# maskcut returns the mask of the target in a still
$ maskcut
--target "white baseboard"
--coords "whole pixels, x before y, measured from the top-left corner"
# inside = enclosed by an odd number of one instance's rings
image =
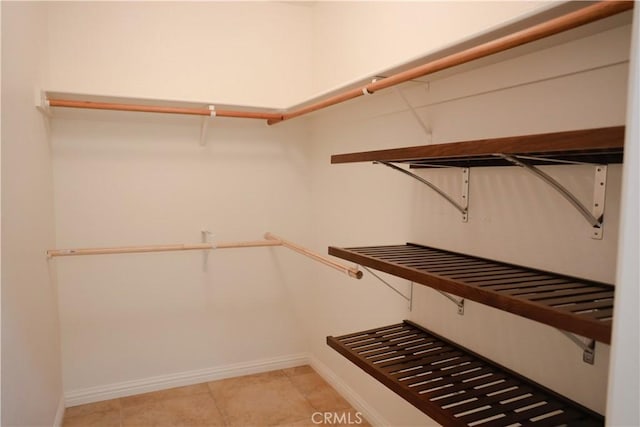
[[[54,427],[60,427],[64,416],[64,408],[89,403],[182,386],[229,378],[310,364],[317,373],[324,379],[374,426],[387,426],[391,425],[377,410],[370,405],[328,367],[317,359],[307,354],[297,354],[276,358],[259,360],[210,368],[160,376],[69,391],[65,393],[64,398],[60,403],[56,416]]]
[[[389,426],[391,425],[376,409],[371,406],[358,394],[339,377],[327,366],[314,357],[310,357],[309,363],[316,372],[324,379],[343,397],[358,411],[361,412],[365,419],[373,426]]]
[[[61,427],[63,422],[65,410],[65,400],[64,395],[61,395],[59,401],[58,406],[56,411],[56,415],[54,420],[53,427]]]
[[[64,406],[68,407],[110,399],[176,387],[195,384],[222,379],[282,369],[309,364],[310,359],[308,354],[297,354],[286,356],[241,363],[165,375],[82,389],[67,391],[64,396]]]

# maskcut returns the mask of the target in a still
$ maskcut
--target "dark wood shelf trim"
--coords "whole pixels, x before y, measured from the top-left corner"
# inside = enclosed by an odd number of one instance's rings
[[[521,425],[548,425],[603,426],[605,419],[601,415],[519,374],[414,323],[406,320],[402,323],[378,328],[339,337],[327,337],[327,344],[370,375],[440,424],[448,426],[465,426],[479,420],[479,425],[506,426],[518,421]],[[530,409],[523,409],[530,404],[540,405]],[[543,415],[549,415],[540,421],[535,418]],[[493,416],[501,417],[496,419],[489,419]]]
[[[620,163],[622,159],[625,130],[624,126],[609,127],[507,137],[476,140],[362,152],[333,155],[330,163],[344,163],[374,161],[398,162],[419,161],[424,162],[435,161],[446,166],[446,158],[458,165],[466,159],[477,161],[478,166],[492,166],[509,165],[509,163],[492,157],[495,153],[546,157],[551,159],[574,158],[584,157],[589,162],[601,160],[597,163]]]
[[[441,291],[446,292],[592,339],[609,344],[611,340],[611,314],[608,310],[613,308],[614,285],[602,283],[457,253],[415,244],[359,248],[330,248],[328,254],[365,266],[397,276]],[[458,259],[461,263],[479,261],[479,267],[474,270],[462,265],[457,271],[455,265]],[[436,266],[443,262],[443,257],[454,263],[452,269],[440,271]],[[501,267],[499,271],[488,269],[487,265]],[[556,282],[559,288],[551,287]],[[578,311],[597,310],[582,313]]]

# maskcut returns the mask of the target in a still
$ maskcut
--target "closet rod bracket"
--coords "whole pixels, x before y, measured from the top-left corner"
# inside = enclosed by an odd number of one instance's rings
[[[561,333],[567,337],[581,349],[583,350],[583,362],[589,364],[593,365],[595,362],[595,340],[589,338],[586,343],[579,337],[573,334],[563,330],[558,329]]]
[[[375,161],[374,164],[382,164],[395,170],[405,174],[413,178],[426,185],[447,201],[461,213],[462,217],[462,222],[468,222],[468,202],[469,196],[468,192],[469,188],[469,168],[462,168],[463,176],[463,185],[461,198],[463,203],[459,203],[434,184],[419,176],[388,161]]]
[[[200,233],[201,233],[201,243],[206,244],[210,244],[212,249],[216,249],[216,246],[214,242],[214,235],[211,231],[202,229]],[[208,272],[208,257],[209,251],[205,250],[202,253],[202,264],[203,272]]]
[[[35,105],[36,109],[42,113],[45,117],[50,118],[52,117],[52,114],[49,101],[47,98],[45,91],[40,89],[36,89],[35,94]]]
[[[543,181],[556,191],[576,209],[585,219],[591,225],[590,236],[593,239],[601,240],[603,232],[603,220],[605,197],[607,165],[595,165],[595,173],[593,207],[591,210],[581,202],[578,198],[555,179],[535,166],[527,163],[521,158],[514,156],[501,153],[495,155],[523,168]]]
[[[209,105],[208,108],[210,112],[208,116],[202,117],[200,137],[200,145],[205,147],[206,141],[207,133],[210,121],[217,115],[216,110],[214,105]]]

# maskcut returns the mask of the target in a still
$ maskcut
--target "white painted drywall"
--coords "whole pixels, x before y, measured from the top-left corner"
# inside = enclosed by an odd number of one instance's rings
[[[308,242],[308,135],[302,122],[269,129],[263,122],[217,119],[211,122],[207,147],[199,147],[200,118],[59,110],[53,125],[53,158],[55,173],[56,227],[59,247],[127,245],[200,242],[200,229],[212,230],[217,241],[256,240],[268,230],[302,244]],[[283,247],[217,251],[208,256],[208,271],[203,272],[201,252],[134,255],[55,260],[61,285],[60,299],[65,395],[89,397],[116,390],[131,392],[125,384],[235,364],[266,360],[306,352],[297,306],[291,299],[306,289],[305,273],[311,262],[282,254]],[[49,35],[52,90],[100,94],[274,106],[291,104],[306,96],[311,80],[311,8],[283,2],[126,3],[49,3]]]
[[[59,247],[89,247],[200,242],[200,230],[211,230],[219,242],[259,240],[267,230],[302,244],[309,241],[309,185],[307,175],[308,135],[301,123],[269,129],[263,123],[221,119],[212,126],[206,148],[198,145],[199,119],[193,118],[90,112],[84,117],[56,118],[53,131],[53,152],[57,241]],[[307,351],[301,327],[304,319],[292,300],[308,287],[305,277],[309,263],[298,255],[291,259],[281,254],[284,248],[219,249],[209,254],[207,271],[203,271],[203,254],[198,252],[114,255],[55,259],[59,279],[65,394],[78,394],[95,387],[112,388],[119,383],[298,354]]]
[[[312,8],[284,2],[175,2],[50,2],[49,7],[49,23],[48,42],[50,46],[51,68],[50,90],[117,96],[240,104],[273,107],[288,106],[310,95],[311,69]]]
[[[471,170],[469,223],[462,223],[457,211],[421,184],[381,166],[369,164],[329,164],[330,154],[464,140],[618,125],[625,123],[627,67],[630,27],[626,26],[525,56],[430,82],[429,87],[413,82],[402,89],[433,136],[427,136],[395,92],[385,91],[317,114],[313,122],[313,219],[318,247],[394,244],[410,241],[611,283],[615,278],[621,171],[620,165],[609,166],[604,240],[591,240],[590,227],[574,209],[534,177],[517,168],[477,168]],[[408,312],[406,302],[367,273],[361,282],[331,280],[321,272],[311,293],[320,304],[312,308],[311,352],[355,389],[393,425],[418,425],[431,422],[422,415],[323,344],[322,336],[342,334],[398,322],[407,317],[564,394],[600,412],[605,410],[609,346],[598,343],[595,366],[583,364],[581,350],[555,329],[468,301],[462,317],[451,302],[428,288],[415,285],[413,312]],[[588,166],[561,166],[545,169],[589,204],[593,189],[593,168]],[[456,194],[461,185],[461,174],[455,169],[418,172],[448,192]],[[408,295],[408,282],[385,275],[386,279]]]
[[[44,251],[55,245],[54,232],[52,172],[48,138],[44,118],[34,107],[35,88],[43,86],[47,71],[46,10],[42,3],[2,2],[2,11],[2,392],[2,426],[38,426],[54,424],[62,392],[59,328],[55,273],[48,264]]]
[[[638,327],[639,323],[638,304],[640,297],[638,286],[640,275],[638,262],[640,231],[638,225],[640,217],[638,186],[640,179],[640,154],[638,150],[640,143],[640,11],[635,7],[629,80],[629,92],[625,149],[625,162],[622,179],[622,212],[618,253],[618,262],[615,317],[613,327],[611,362],[609,374],[609,388],[607,414],[608,424],[612,426],[634,426],[640,424],[640,415],[638,405],[640,389],[640,377],[638,360],[640,355]]]
[[[549,2],[462,1],[458,2],[442,1],[349,1],[329,2],[321,1],[314,4],[313,68],[314,72],[313,90],[318,93],[357,79],[372,76],[377,72],[400,64],[452,43],[503,24],[517,17],[548,7]]]
[[[317,2],[309,5],[293,2],[163,2],[159,4],[123,2],[50,2],[48,39],[51,47],[51,90],[117,96],[255,105],[271,107],[286,107],[352,80],[401,63],[450,43],[548,6],[546,2]]]

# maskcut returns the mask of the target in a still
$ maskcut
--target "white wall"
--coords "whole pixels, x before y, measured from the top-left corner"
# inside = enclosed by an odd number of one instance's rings
[[[2,307],[2,297],[1,286],[0,289],[0,421],[2,418],[2,389],[1,385],[2,377],[2,329],[1,325]],[[2,173],[1,175],[2,165],[2,150],[0,146],[0,195],[1,197]],[[0,279],[2,274],[2,255],[1,257],[2,250],[0,244]],[[1,56],[0,59],[0,82],[2,78]],[[0,6],[0,31],[1,29],[2,9]],[[1,219],[1,215],[2,201],[0,196],[0,221]],[[0,118],[0,136],[2,132],[2,121]],[[2,228],[0,225],[0,242],[2,237]],[[2,89],[0,84],[0,100],[2,96]],[[0,114],[1,116],[2,107],[0,102]],[[1,33],[0,35],[0,44],[1,42]],[[1,52],[1,46],[0,48],[0,54]]]
[[[318,93],[354,80],[374,75],[378,71],[387,69],[509,21],[515,18],[549,6],[547,2],[528,1],[524,2],[484,1],[475,2],[421,1],[321,1],[314,4],[313,68],[314,72],[313,90]]]
[[[53,425],[62,395],[59,331],[55,274],[49,267],[45,254],[46,249],[55,246],[54,233],[52,172],[48,139],[44,119],[34,107],[34,89],[43,85],[47,70],[46,39],[46,12],[44,4],[2,2],[2,339],[2,426],[28,426]]]
[[[308,241],[308,134],[302,122],[271,128],[260,122],[216,118],[210,125],[207,147],[198,146],[199,118],[100,112],[58,111],[53,122],[53,158],[55,174],[56,231],[59,247],[99,246],[199,242],[201,229],[213,230],[217,241],[256,240],[268,230],[303,244]],[[294,356],[307,351],[294,298],[305,290],[308,262],[284,253],[283,247],[217,251],[208,256],[208,271],[203,273],[201,252],[100,257],[56,260],[59,282],[65,395],[69,404],[138,392],[145,387],[161,387],[173,378],[187,383],[196,372],[211,372],[239,364],[256,364]],[[311,79],[311,7],[282,2],[126,3],[49,3],[50,89],[119,96],[215,101],[224,103],[274,106],[290,104],[307,95]]]
[[[285,107],[306,100],[309,96],[406,61],[442,46],[548,6],[546,2],[333,2],[248,2],[163,2],[159,4],[120,2],[50,2],[51,90],[117,96],[198,101],[278,107]]]
[[[618,264],[616,296],[616,312],[614,320],[612,336],[612,349],[610,370],[607,418],[610,425],[627,425],[631,426],[640,424],[640,410],[637,404],[640,399],[640,379],[638,362],[640,355],[638,328],[640,318],[637,307],[640,296],[638,285],[640,278],[640,267],[637,262],[640,251],[640,235],[639,224],[640,218],[638,182],[640,178],[640,154],[638,149],[640,144],[640,10],[635,7],[629,82],[629,92],[625,149],[625,163],[622,180],[622,209]]]
[[[303,244],[309,240],[308,181],[306,177],[308,140],[306,129],[299,123],[269,129],[262,123],[222,119],[211,126],[207,147],[198,146],[199,119],[91,112],[84,116],[57,117],[53,130],[53,152],[57,241],[59,247],[89,247],[200,242],[200,229],[213,230],[216,241],[260,240],[267,230]],[[65,394],[70,397],[91,399],[91,389],[97,387],[106,392],[128,382],[214,369],[240,363],[253,363],[305,353],[306,347],[293,299],[306,288],[305,274],[309,264],[298,258],[288,259],[284,248],[257,248],[249,249],[221,249],[208,254],[208,271],[204,272],[202,252],[102,256],[56,259],[59,281]]]
[[[329,165],[330,154],[442,142],[608,126],[625,124],[625,113],[629,26],[525,56],[430,82],[429,87],[416,83],[407,84],[402,91],[434,134],[428,138],[397,95],[389,90],[317,114],[314,120],[313,185],[313,210],[317,247],[404,243],[410,241],[607,282],[615,280],[621,166],[609,166],[604,240],[591,240],[590,227],[573,208],[534,177],[517,168],[476,168],[471,171],[470,222],[462,223],[456,210],[419,183],[383,167],[366,164]],[[553,328],[467,301],[464,316],[457,315],[455,305],[425,286],[414,287],[414,311],[407,312],[406,302],[366,273],[361,282],[331,280],[320,274],[313,295],[320,303],[312,314],[318,321],[311,335],[312,353],[343,378],[393,425],[415,425],[430,423],[428,419],[323,344],[321,336],[342,334],[398,322],[407,317],[435,331],[603,413],[605,408],[609,346],[597,343],[595,366],[583,364],[581,350]],[[593,192],[593,169],[581,166],[558,166],[547,170],[588,204]],[[443,189],[455,194],[461,183],[458,170],[420,171]],[[389,281],[408,294],[408,282],[387,276]]]
[[[50,23],[48,37],[51,59],[51,90],[117,96],[254,105],[272,107],[287,106],[308,96],[311,85],[311,68],[312,8],[285,2],[177,2],[51,2],[49,16]]]

